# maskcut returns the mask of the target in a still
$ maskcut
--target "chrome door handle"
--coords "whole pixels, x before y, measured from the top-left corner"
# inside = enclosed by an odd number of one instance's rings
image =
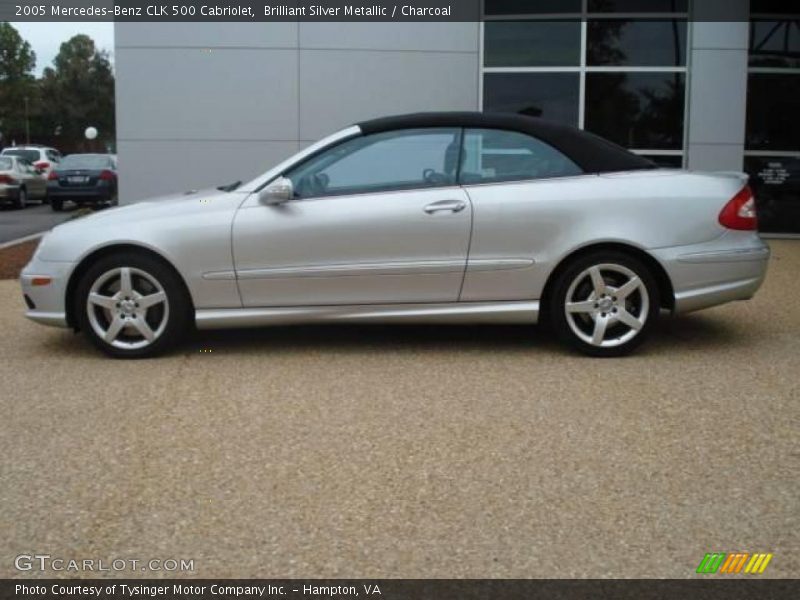
[[[425,206],[424,211],[428,214],[432,214],[443,211],[449,211],[456,213],[461,211],[466,208],[466,204],[464,201],[456,200],[442,200]]]

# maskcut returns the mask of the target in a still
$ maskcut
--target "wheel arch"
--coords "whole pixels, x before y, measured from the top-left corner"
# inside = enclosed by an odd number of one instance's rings
[[[173,272],[183,289],[193,309],[194,303],[190,290],[184,278],[172,262],[159,252],[145,246],[131,243],[118,243],[97,248],[84,256],[72,271],[65,292],[65,313],[68,326],[77,331],[79,329],[74,298],[74,294],[81,279],[90,267],[98,260],[110,255],[126,252],[132,252],[151,257],[161,263]],[[192,312],[192,322],[194,319],[194,309]]]
[[[643,262],[650,270],[658,285],[661,307],[670,310],[674,310],[675,300],[674,289],[670,278],[665,268],[654,256],[641,248],[624,242],[602,242],[591,244],[575,249],[563,257],[549,275],[541,296],[541,315],[547,314],[552,293],[552,289],[560,274],[567,268],[570,263],[581,256],[598,251],[615,251],[625,253]]]

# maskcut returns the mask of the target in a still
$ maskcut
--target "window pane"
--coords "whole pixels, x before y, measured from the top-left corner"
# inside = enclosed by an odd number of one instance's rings
[[[586,79],[586,104],[585,125],[586,129],[628,148],[651,149],[682,149],[684,113],[684,75],[680,73],[588,73]]]
[[[619,12],[636,13],[661,12],[665,13],[670,12],[688,12],[688,0],[588,0],[588,12]]]
[[[662,168],[682,168],[683,164],[683,157],[676,155],[654,155],[642,154],[642,156],[652,161]]]
[[[587,55],[587,64],[591,66],[607,65],[612,66],[684,66],[686,55],[686,22],[675,20],[605,20],[593,20],[588,22]]]
[[[755,193],[760,231],[775,233],[800,233],[800,158],[772,157],[745,157],[745,171],[751,176],[750,184]]]
[[[292,180],[296,195],[301,198],[338,194],[360,193],[448,185],[454,185],[460,141],[460,129],[427,129],[395,131],[356,138],[345,142],[305,163],[286,175]]]
[[[482,129],[466,130],[461,163],[461,183],[470,184],[503,181],[514,181],[580,175],[583,171],[563,154],[549,145],[533,137],[516,132]]]
[[[29,160],[34,161],[39,160],[39,152],[36,150],[12,149],[6,148],[8,149],[3,150],[3,154],[6,155],[17,156]]]
[[[574,126],[578,126],[579,98],[579,75],[575,73],[489,73],[484,76],[484,111],[511,112],[546,119]]]
[[[582,9],[582,0],[485,0],[485,14],[490,15],[525,14],[562,13],[580,13]]]
[[[492,67],[521,66],[578,66],[580,62],[580,21],[486,21],[484,30],[485,40],[485,66]]]
[[[748,78],[747,121],[746,130],[746,148],[750,150],[762,150],[791,151],[800,150],[800,121],[797,117],[800,106],[800,74],[773,74],[751,73]]]
[[[795,2],[784,0],[750,0],[750,8],[751,14],[765,13],[770,14],[783,14],[796,16],[800,14],[800,8]]]
[[[749,64],[754,66],[800,68],[800,21],[755,21],[750,23],[750,41]]]

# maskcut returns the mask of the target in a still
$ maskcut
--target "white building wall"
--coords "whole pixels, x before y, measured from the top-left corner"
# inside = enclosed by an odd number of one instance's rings
[[[250,179],[314,140],[351,123],[378,116],[417,111],[478,109],[479,23],[116,23],[115,55],[117,76],[117,129],[120,164],[120,196],[123,203],[154,195]]]

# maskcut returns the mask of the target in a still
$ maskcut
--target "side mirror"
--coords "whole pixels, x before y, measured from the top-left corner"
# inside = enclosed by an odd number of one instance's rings
[[[266,205],[279,205],[293,199],[294,195],[293,185],[291,180],[284,177],[280,177],[261,190],[258,197],[260,202]]]

